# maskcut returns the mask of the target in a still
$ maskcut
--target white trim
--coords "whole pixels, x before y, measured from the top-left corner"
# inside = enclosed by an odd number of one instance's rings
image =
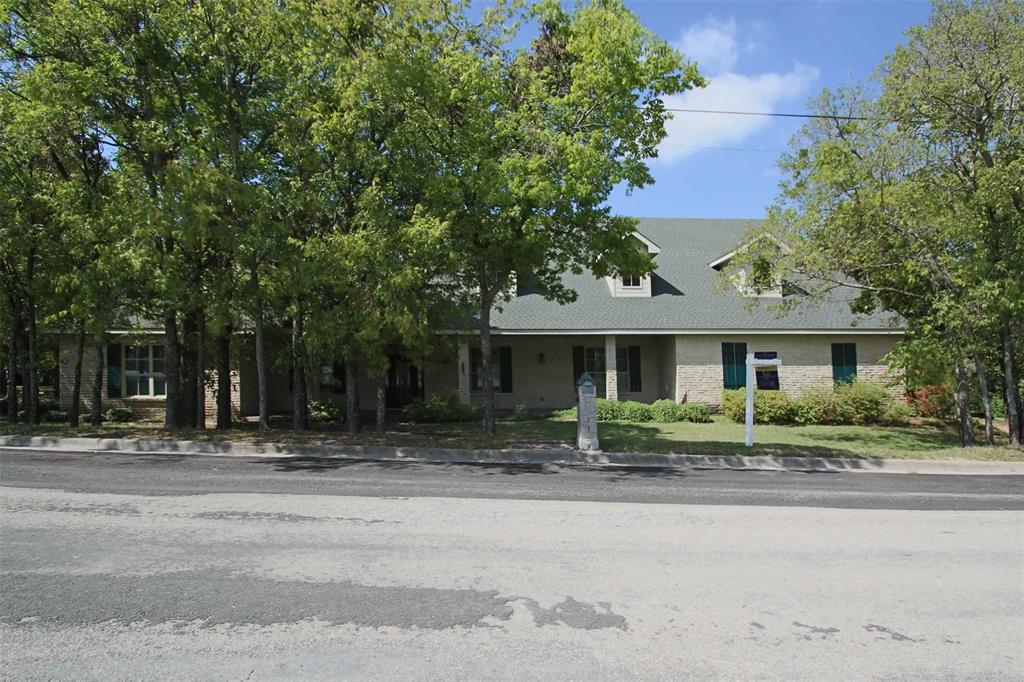
[[[793,329],[775,330],[732,328],[712,329],[574,329],[569,330],[539,329],[504,330],[492,328],[491,334],[501,336],[531,336],[536,335],[563,336],[598,336],[610,334],[619,335],[722,335],[726,336],[749,335],[825,335],[838,336],[885,335],[905,335],[905,330],[871,329]],[[436,333],[452,335],[469,334],[476,335],[478,331],[441,330]]]
[[[763,233],[742,244],[732,251],[709,263],[709,267],[715,269],[719,266],[729,261],[737,253],[746,249],[753,243],[764,238],[768,238],[775,242],[777,245],[787,253],[792,254],[791,248],[779,239],[768,233]]]
[[[633,236],[643,243],[647,247],[649,255],[653,256],[659,254],[661,251],[660,247],[654,242],[642,234],[638,231],[634,231]]]

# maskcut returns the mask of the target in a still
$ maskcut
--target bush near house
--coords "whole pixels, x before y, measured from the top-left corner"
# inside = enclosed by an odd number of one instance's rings
[[[457,393],[439,393],[414,402],[407,406],[404,411],[405,418],[413,422],[444,423],[467,421],[475,419],[477,411],[475,407],[460,403]]]
[[[332,402],[321,400],[309,401],[309,417],[312,422],[317,423],[335,422],[341,420],[341,412],[339,407]]]
[[[821,425],[836,424],[859,425],[885,425],[905,423],[910,415],[910,409],[891,396],[882,386],[862,381],[856,381],[838,386],[833,390],[825,389],[810,389],[796,400],[780,391],[754,391],[755,422],[761,424],[780,424]],[[723,391],[723,411],[728,418],[737,423],[743,423],[745,419],[745,389]]]
[[[599,398],[596,402],[597,420],[604,422],[629,422],[634,423],[651,422],[666,423],[679,422],[708,423],[712,421],[710,413],[706,405],[696,403],[676,404],[673,400],[664,399],[648,404],[632,401],[618,401]],[[576,416],[576,408],[569,408],[554,411],[551,416],[558,420],[574,420]]]
[[[127,407],[111,407],[104,413],[104,420],[110,422],[129,422],[133,420],[135,415],[132,409]]]

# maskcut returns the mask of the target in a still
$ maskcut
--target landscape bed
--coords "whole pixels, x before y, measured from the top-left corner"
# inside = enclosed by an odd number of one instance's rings
[[[997,445],[960,449],[955,429],[947,426],[789,426],[757,425],[754,448],[743,447],[744,426],[715,415],[711,423],[603,422],[598,426],[602,449],[612,452],[675,453],[701,455],[744,455],[961,460],[1024,461],[1024,449],[1009,447],[1003,434],[997,435]],[[18,434],[63,437],[148,438],[265,443],[318,443],[412,447],[487,448],[570,445],[575,437],[576,422],[566,419],[499,420],[497,439],[482,437],[479,421],[436,424],[402,423],[389,426],[390,431],[380,436],[369,429],[357,434],[349,434],[338,424],[322,424],[307,432],[294,431],[284,425],[263,432],[248,424],[228,430],[166,430],[158,423],[124,423],[74,429],[62,424],[43,424],[33,428],[0,421],[0,434]]]

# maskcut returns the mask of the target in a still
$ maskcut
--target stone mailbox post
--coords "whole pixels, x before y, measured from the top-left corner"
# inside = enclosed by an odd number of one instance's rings
[[[596,407],[597,387],[589,373],[584,373],[577,382],[578,399],[577,412],[577,449],[589,452],[600,452],[597,423]]]

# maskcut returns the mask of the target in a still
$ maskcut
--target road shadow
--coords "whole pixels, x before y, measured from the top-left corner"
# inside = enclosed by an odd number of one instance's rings
[[[287,473],[310,473],[332,471],[349,468],[358,468],[388,471],[446,470],[459,471],[471,471],[488,475],[504,475],[515,476],[527,474],[538,475],[551,475],[561,473],[564,467],[552,464],[536,463],[503,463],[473,462],[409,461],[355,458],[303,456],[273,459],[257,458],[246,460],[250,463],[269,466],[275,471]]]

